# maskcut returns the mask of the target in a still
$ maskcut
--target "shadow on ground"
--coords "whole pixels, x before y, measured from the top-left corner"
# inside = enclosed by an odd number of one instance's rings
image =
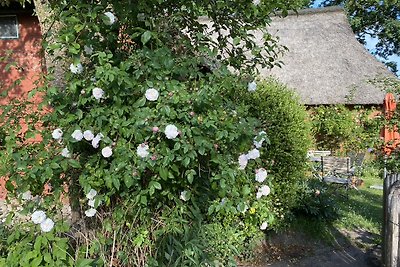
[[[332,229],[332,233],[335,237],[332,245],[320,240],[316,240],[303,233],[292,231],[287,231],[283,233],[269,235],[266,242],[263,244],[257,264],[249,265],[239,265],[245,267],[264,267],[268,266],[277,267],[334,267],[377,267],[381,266],[380,260],[381,252],[381,248],[375,242],[377,235],[360,229],[350,232],[340,232],[336,229]],[[365,249],[360,248],[348,240],[363,242]]]

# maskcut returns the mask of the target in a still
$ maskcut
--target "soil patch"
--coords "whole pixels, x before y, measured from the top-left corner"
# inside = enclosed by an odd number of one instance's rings
[[[269,235],[266,241],[260,249],[260,255],[255,264],[242,264],[238,266],[247,267],[264,267],[268,266],[277,267],[311,267],[376,267],[381,266],[380,260],[381,254],[381,250],[380,246],[375,244],[376,235],[358,228],[356,231],[346,231],[334,233],[335,238],[334,242],[330,244],[326,241],[316,240],[303,233],[292,231],[287,231],[283,233]]]

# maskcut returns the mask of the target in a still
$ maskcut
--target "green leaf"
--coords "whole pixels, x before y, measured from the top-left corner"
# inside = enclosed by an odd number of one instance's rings
[[[48,263],[52,263],[53,262],[52,259],[51,254],[47,252],[45,253],[44,254],[44,261]]]
[[[141,41],[143,44],[144,45],[151,39],[152,35],[153,34],[149,31],[145,31],[142,35],[141,37]]]
[[[242,189],[242,194],[245,196],[249,195],[251,192],[251,190],[249,186],[247,185],[245,185]]]
[[[147,197],[145,196],[141,196],[140,199],[140,203],[144,205],[147,205]]]
[[[117,176],[113,176],[112,178],[112,182],[114,186],[118,191],[120,187],[120,182]]]
[[[161,190],[161,188],[162,188],[160,183],[155,181],[154,180],[153,185],[156,189]]]
[[[76,262],[76,267],[85,267],[92,266],[92,265],[94,262],[94,260],[92,259],[78,259]]]
[[[34,245],[34,249],[39,252],[40,252],[41,246],[42,237],[40,236],[38,236],[35,241]]]
[[[81,168],[81,167],[80,163],[76,160],[72,159],[69,159],[68,162],[70,166],[77,169]]]
[[[36,267],[41,265],[43,259],[42,255],[39,254],[30,264],[31,267]]]
[[[189,173],[187,177],[188,182],[191,184],[193,183],[194,175],[191,173]]]
[[[54,162],[53,161],[50,165],[50,166],[52,169],[56,169],[60,168],[60,165],[58,163]]]
[[[124,182],[128,189],[129,188],[133,185],[134,180],[130,175],[129,177],[128,175],[124,177]]]
[[[143,107],[145,105],[146,101],[147,100],[143,97],[142,97],[136,101],[133,105],[134,109],[135,108]]]
[[[183,166],[186,167],[188,166],[190,162],[190,158],[189,157],[185,157],[182,162]]]
[[[240,37],[236,37],[233,39],[233,43],[235,46],[239,44],[241,40],[241,38]]]
[[[201,155],[205,155],[205,147],[200,147],[198,150],[199,154]]]
[[[165,180],[169,179],[168,178],[168,174],[169,174],[168,170],[164,168],[160,168],[159,171],[160,177]]]
[[[74,26],[74,30],[77,32],[80,32],[84,27],[85,26],[81,24],[77,24]]]

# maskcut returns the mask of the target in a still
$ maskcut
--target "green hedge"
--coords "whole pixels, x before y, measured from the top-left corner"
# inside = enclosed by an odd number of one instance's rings
[[[300,104],[299,100],[292,91],[282,84],[277,81],[271,79],[259,84],[256,92],[248,97],[246,100],[252,107],[252,113],[257,117],[261,119],[267,130],[271,143],[270,148],[266,153],[265,158],[271,162],[271,172],[274,176],[275,202],[282,204],[275,207],[284,206],[283,212],[287,211],[295,205],[298,198],[298,194],[301,181],[305,179],[306,172],[308,167],[306,157],[307,151],[310,147],[312,142],[309,122],[305,106]]]

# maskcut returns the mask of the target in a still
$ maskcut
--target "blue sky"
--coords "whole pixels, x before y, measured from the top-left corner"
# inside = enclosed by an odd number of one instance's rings
[[[375,49],[375,44],[379,41],[377,40],[379,39],[368,36],[366,38],[366,43],[365,45],[366,49],[372,53]],[[400,57],[398,56],[392,56],[388,58],[388,61],[393,61],[397,62],[398,67],[398,71],[397,74],[400,78]],[[323,2],[323,0],[318,0],[316,1],[315,1],[312,7],[318,7],[321,2]],[[385,60],[377,56],[378,60],[382,61]]]

